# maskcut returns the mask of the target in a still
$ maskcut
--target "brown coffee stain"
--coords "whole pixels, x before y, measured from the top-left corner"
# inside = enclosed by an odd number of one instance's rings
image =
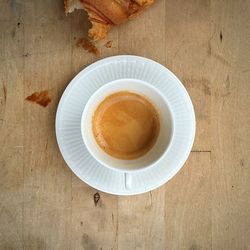
[[[94,194],[93,199],[94,197],[94,203],[96,207],[100,199],[100,194],[98,192]]]
[[[93,240],[88,234],[84,233],[82,236],[82,241],[81,241],[83,249],[86,250],[97,250],[97,246],[95,242]]]
[[[91,53],[97,56],[100,56],[100,52],[96,46],[87,38],[82,38],[78,39],[77,43],[77,47],[81,47],[90,53]]]
[[[44,107],[48,107],[46,106],[51,102],[51,98],[49,97],[48,92],[49,91],[45,90],[40,92],[35,92],[29,96],[24,99],[31,102],[34,102]]]
[[[202,85],[203,87],[203,91],[205,95],[211,96],[211,90],[209,86],[205,83],[203,81]]]
[[[188,250],[199,250],[200,249],[199,246],[198,246],[195,244],[193,244],[193,246],[192,244]]]
[[[112,48],[112,41],[108,41],[105,45],[106,48]]]

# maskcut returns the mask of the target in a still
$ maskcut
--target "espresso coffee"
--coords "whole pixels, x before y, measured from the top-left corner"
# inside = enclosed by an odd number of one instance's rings
[[[147,153],[154,145],[159,134],[160,124],[159,114],[154,106],[146,97],[132,92],[122,91],[113,94],[105,98],[99,105],[94,113],[92,120],[92,129],[97,143],[108,155],[121,159],[135,159],[140,157]]]

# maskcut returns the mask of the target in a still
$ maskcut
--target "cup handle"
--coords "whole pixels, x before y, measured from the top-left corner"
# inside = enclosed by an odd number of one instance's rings
[[[132,187],[132,174],[130,173],[124,173],[125,185],[125,189],[130,190]]]

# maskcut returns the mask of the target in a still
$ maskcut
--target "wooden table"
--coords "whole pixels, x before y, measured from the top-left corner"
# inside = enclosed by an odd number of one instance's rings
[[[0,0],[0,146],[0,249],[42,249],[131,250],[135,249],[158,250],[193,250],[208,249],[243,250],[250,249],[250,67],[250,0],[157,0],[155,5],[138,18],[112,30],[107,39],[98,44],[101,54],[101,58],[119,54],[132,54],[144,56],[155,60],[165,65],[181,79],[191,95],[197,115],[197,135],[191,155],[182,170],[169,182],[156,190],[142,195],[130,197],[118,197],[100,192],[100,199],[96,207],[92,196],[98,192],[81,181],[68,168],[60,155],[55,138],[54,125],[56,108],[60,97],[70,80],[83,68],[99,59],[76,46],[77,39],[85,35],[89,26],[86,15],[82,10],[65,17],[61,0],[46,1],[36,0]],[[28,95],[40,90],[48,90],[53,101],[45,108],[24,100]],[[110,39],[114,46],[108,49],[104,45]]]

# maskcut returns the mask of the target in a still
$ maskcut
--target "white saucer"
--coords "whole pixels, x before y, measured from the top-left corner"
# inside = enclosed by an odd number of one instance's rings
[[[175,75],[162,65],[154,61],[142,57],[134,56],[114,56],[96,62],[81,71],[70,83],[64,92],[59,103],[56,116],[56,135],[59,147],[63,157],[70,169],[83,181],[89,185],[101,191],[113,194],[122,195],[131,195],[143,193],[149,191],[158,187],[170,180],[181,168],[188,157],[193,144],[195,133],[195,116],[193,106],[190,98],[185,88]],[[88,152],[83,142],[81,135],[81,116],[86,103],[91,95],[100,87],[109,82],[123,78],[129,78],[142,80],[151,84],[159,90],[167,99],[173,114],[175,133],[171,147],[165,157],[158,163],[156,167],[147,169],[139,173],[131,173],[133,180],[132,186],[128,189],[125,184],[124,173],[106,168],[96,161],[92,157]]]

